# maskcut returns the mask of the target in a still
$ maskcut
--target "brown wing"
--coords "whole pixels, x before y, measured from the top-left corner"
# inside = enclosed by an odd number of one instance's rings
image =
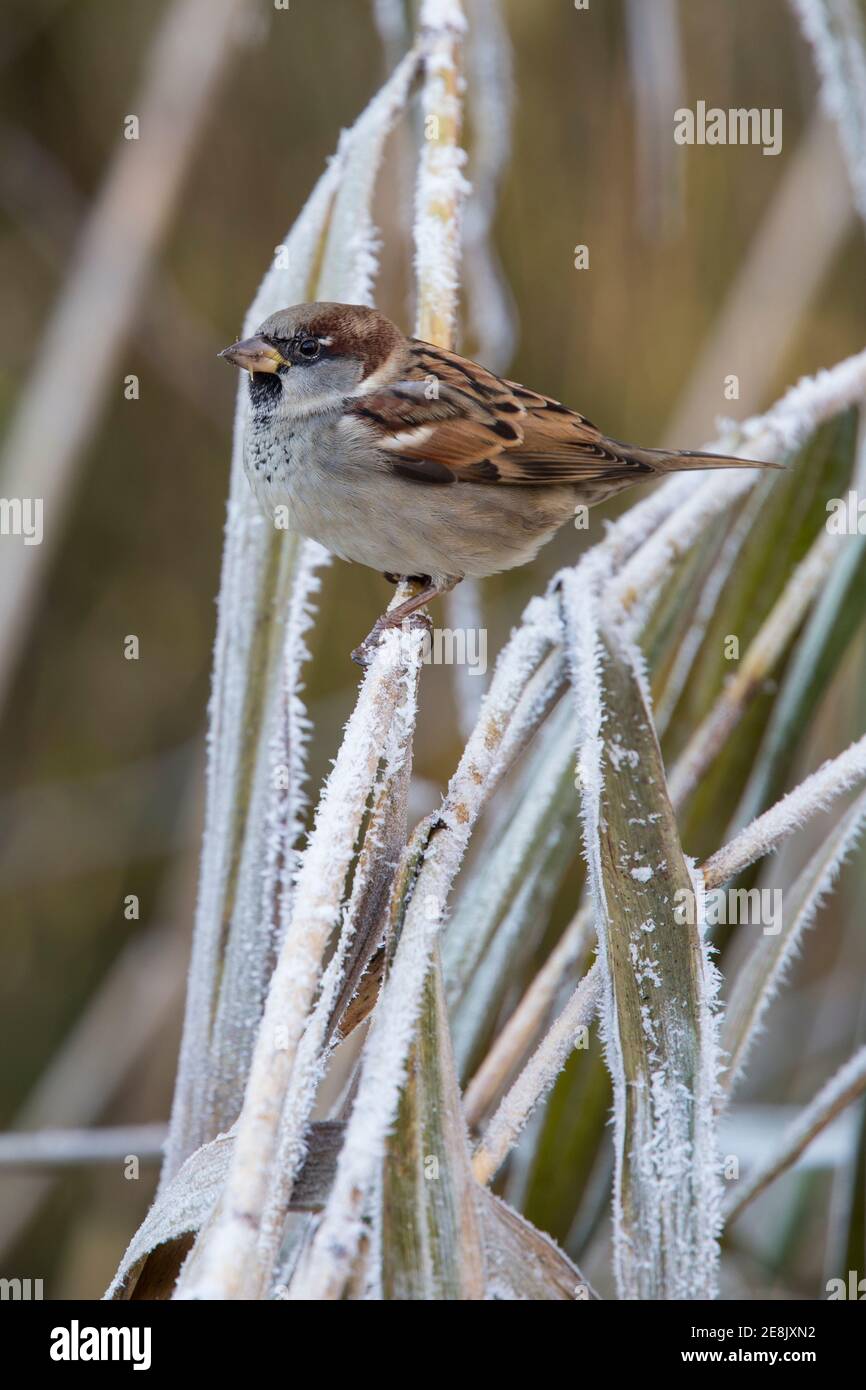
[[[405,477],[433,483],[465,482],[534,485],[636,479],[654,470],[608,439],[584,417],[553,400],[493,374],[474,362],[417,340],[410,340],[410,360],[400,381],[346,401],[346,410],[362,418],[378,432],[380,445],[393,460],[394,470]]]

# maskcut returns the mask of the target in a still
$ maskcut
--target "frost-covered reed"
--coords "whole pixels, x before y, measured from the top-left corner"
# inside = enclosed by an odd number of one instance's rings
[[[838,807],[866,778],[866,740],[860,739],[769,805],[761,795],[745,829],[726,803],[729,842],[696,866],[683,843],[709,769],[740,755],[744,711],[756,683],[797,648],[802,625],[831,591],[836,609],[856,599],[837,578],[850,552],[826,531],[818,491],[804,550],[790,549],[777,591],[746,595],[761,620],[733,682],[711,681],[700,709],[687,708],[692,682],[704,672],[717,611],[735,610],[735,581],[789,475],[804,481],[816,433],[833,427],[836,451],[850,449],[839,421],[866,395],[866,351],[794,386],[772,410],[728,431],[716,447],[788,462],[789,470],[759,484],[757,471],[669,478],[610,525],[603,539],[529,603],[501,652],[477,712],[464,707],[465,745],[438,810],[414,828],[407,819],[422,662],[420,632],[383,641],[367,673],[306,834],[305,754],[312,733],[301,692],[324,552],[270,528],[257,513],[242,470],[246,393],[239,395],[210,717],[207,805],[199,898],[180,1067],[160,1195],[127,1252],[109,1295],[127,1297],[158,1254],[165,1295],[184,1299],[515,1298],[582,1300],[595,1294],[572,1258],[579,1245],[619,1298],[680,1299],[718,1297],[721,1231],[866,1084],[861,1048],[816,1097],[769,1161],[723,1201],[717,1125],[772,1018],[790,961],[861,832],[866,799]],[[467,197],[463,69],[485,84],[481,54],[466,64],[467,19],[458,0],[423,0],[417,39],[338,148],[260,287],[243,331],[286,303],[316,297],[372,302],[381,235],[372,215],[385,142],[420,80],[421,136],[414,201],[418,334],[450,348],[459,318],[461,215]],[[577,1151],[561,1149],[545,1103],[575,1062],[612,1093],[614,1153],[608,1237],[559,1245],[521,1216],[521,1183],[536,1161],[566,1166]],[[829,817],[787,878],[784,929],[739,939],[739,952],[715,958],[706,897]],[[483,205],[470,214],[469,246],[486,244],[504,143],[477,160]],[[378,23],[392,51],[405,46],[402,7],[378,3]],[[578,1157],[586,1169],[604,1170],[602,1133],[585,1122]],[[501,44],[504,31],[492,0],[474,0],[467,13]],[[680,752],[669,781],[662,741],[673,734]],[[338,1096],[322,1119],[323,1080],[338,1077]],[[566,890],[575,896],[558,930],[552,904]],[[750,770],[766,790],[759,752]],[[800,686],[785,698],[806,709]],[[511,1205],[490,1190],[504,1181]],[[794,738],[783,751],[808,755]]]

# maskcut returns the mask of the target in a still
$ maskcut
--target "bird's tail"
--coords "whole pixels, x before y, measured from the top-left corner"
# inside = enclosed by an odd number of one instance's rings
[[[747,468],[780,469],[785,466],[779,463],[746,459],[704,452],[696,452],[645,448],[622,445],[623,450],[627,457],[659,473],[666,473],[676,471],[723,468]]]

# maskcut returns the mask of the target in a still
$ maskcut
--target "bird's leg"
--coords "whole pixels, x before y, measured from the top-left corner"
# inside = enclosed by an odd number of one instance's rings
[[[364,668],[368,665],[383,633],[387,630],[401,627],[404,622],[414,620],[422,625],[429,622],[428,618],[419,614],[419,610],[425,606],[432,598],[450,591],[460,580],[455,577],[438,584],[427,577],[412,576],[407,582],[417,585],[416,591],[411,597],[389,610],[377,620],[367,637],[352,653],[352,660]]]

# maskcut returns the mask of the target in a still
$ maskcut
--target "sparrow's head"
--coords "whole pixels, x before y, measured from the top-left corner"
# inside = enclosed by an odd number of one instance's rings
[[[396,361],[404,345],[403,335],[387,318],[374,309],[363,306],[320,302],[296,305],[273,314],[261,324],[252,337],[225,348],[219,356],[249,373],[252,406],[268,413],[277,409],[289,412],[322,408],[386,376],[390,361]]]

